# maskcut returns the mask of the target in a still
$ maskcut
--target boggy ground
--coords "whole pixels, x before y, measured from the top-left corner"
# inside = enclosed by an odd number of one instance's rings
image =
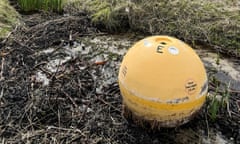
[[[73,16],[61,16],[53,14],[45,14],[43,13],[23,16],[24,25],[17,27],[8,38],[0,42],[0,62],[1,66],[0,71],[0,142],[5,143],[104,143],[145,143],[143,144],[158,143],[240,143],[240,126],[239,99],[240,95],[239,90],[231,90],[229,100],[229,109],[225,108],[221,108],[215,123],[209,119],[208,108],[209,100],[205,105],[202,111],[190,122],[182,126],[171,129],[163,129],[152,131],[140,128],[130,121],[129,122],[121,115],[121,98],[117,81],[117,76],[119,65],[126,50],[136,41],[144,37],[133,34],[115,36],[100,32],[97,28],[93,27],[87,15],[80,12]],[[210,92],[214,93],[215,89],[220,85],[219,81],[209,82]],[[215,70],[208,66],[209,79],[211,79]],[[223,94],[223,90],[219,90],[218,95]],[[235,63],[239,65],[239,60],[235,59]]]

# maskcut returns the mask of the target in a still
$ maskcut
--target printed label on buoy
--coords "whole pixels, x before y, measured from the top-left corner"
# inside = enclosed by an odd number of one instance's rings
[[[186,82],[185,87],[185,89],[188,94],[194,94],[196,92],[197,86],[196,82],[194,80],[190,79]]]

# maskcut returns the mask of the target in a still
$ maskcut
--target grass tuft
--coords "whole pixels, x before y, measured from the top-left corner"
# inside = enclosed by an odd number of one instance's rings
[[[208,106],[208,113],[211,120],[214,121],[217,119],[217,115],[219,110],[220,110],[221,104],[217,96],[218,96],[218,87],[217,87],[213,96],[211,99],[209,99],[210,102]]]
[[[69,7],[73,8],[73,7],[79,11],[83,11],[87,12],[90,16],[92,20],[93,24],[94,24],[103,30],[107,30],[111,32],[120,32],[124,30],[129,28],[128,15],[129,14],[125,11],[129,3],[124,0],[76,0],[72,2],[69,2],[65,7],[69,8]]]
[[[63,6],[64,0],[18,0],[18,2],[22,11],[25,12],[31,12],[39,10],[51,11],[58,12],[62,12],[63,8]]]

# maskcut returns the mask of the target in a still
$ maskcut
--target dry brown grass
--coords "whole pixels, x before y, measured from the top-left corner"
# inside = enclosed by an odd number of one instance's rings
[[[171,1],[165,0],[162,1],[158,0],[153,0],[150,2],[147,0],[116,1],[104,0],[100,1],[80,0],[76,0],[78,4],[76,7],[81,10],[87,11],[91,16],[93,23],[110,31],[119,31],[131,29],[133,31],[140,32],[144,34],[159,35],[171,35],[193,44],[199,42],[202,44],[207,45],[222,53],[226,53],[232,56],[240,57],[240,14],[240,2],[234,0],[230,1],[224,0],[213,0],[209,1],[199,0],[195,1],[187,0],[175,0]]]

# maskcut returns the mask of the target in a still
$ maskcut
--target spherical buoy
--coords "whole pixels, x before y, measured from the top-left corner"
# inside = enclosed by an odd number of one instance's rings
[[[183,124],[187,122],[200,110],[204,103],[206,98],[208,86],[206,71],[202,62],[199,57],[192,48],[182,41],[172,37],[166,36],[152,36],[139,41],[129,49],[122,61],[118,76],[120,89],[123,100],[123,114],[128,118],[130,117],[139,124],[148,123],[152,128],[161,127],[175,127]]]

